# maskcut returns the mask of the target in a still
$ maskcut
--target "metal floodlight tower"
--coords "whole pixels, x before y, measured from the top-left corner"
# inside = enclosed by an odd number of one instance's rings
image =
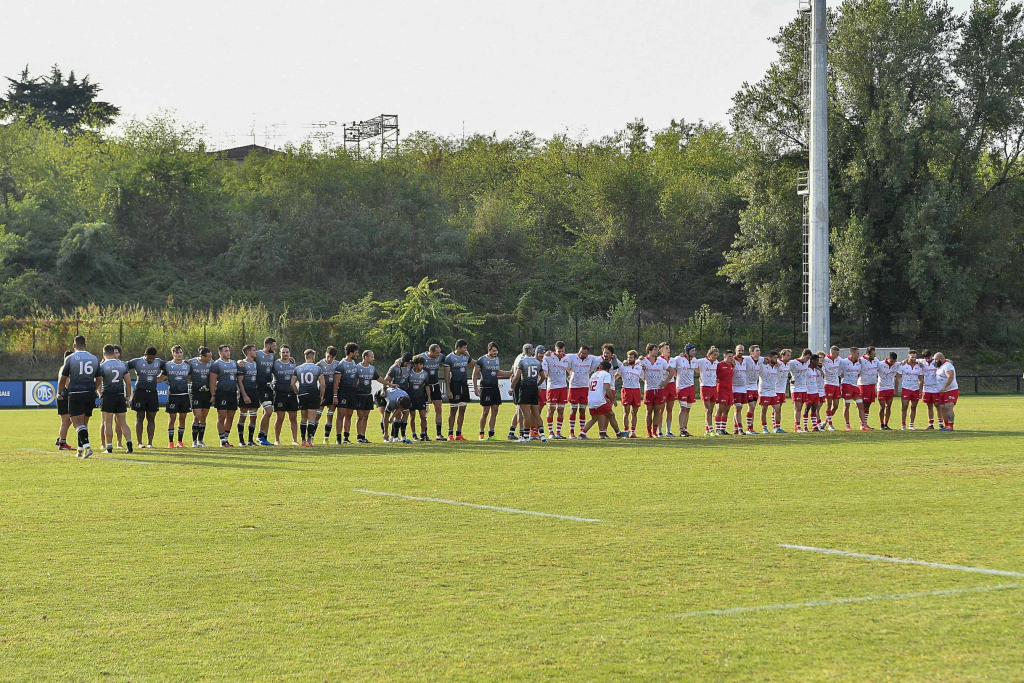
[[[354,150],[357,157],[361,155],[361,142],[379,138],[380,150],[380,158],[398,151],[399,134],[398,115],[392,115],[382,114],[371,119],[347,124],[343,127],[343,138],[346,148]]]

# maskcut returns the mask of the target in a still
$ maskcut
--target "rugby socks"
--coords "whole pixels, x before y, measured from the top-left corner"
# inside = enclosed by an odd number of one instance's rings
[[[554,420],[553,415],[546,418],[547,433],[551,437],[555,436],[554,425]]]
[[[167,430],[168,436],[168,440],[173,444],[174,440],[175,432],[174,428],[171,428]]]
[[[826,410],[826,421],[827,425],[832,426],[833,426],[832,415],[833,417],[834,412],[829,412],[831,411]]]
[[[243,412],[243,420],[237,423],[237,430],[239,442],[243,444],[245,443],[244,434],[245,427],[244,416],[245,415]]]
[[[247,435],[248,433],[248,442],[253,444],[253,439],[255,431],[255,424],[251,421],[248,426]]]
[[[83,449],[90,446],[87,426],[83,424],[76,427],[78,442],[78,448]]]
[[[204,443],[205,433],[206,426],[205,423],[201,423],[198,425],[197,440],[200,444]]]
[[[307,424],[307,442],[311,444],[315,437],[318,427],[318,421],[314,421]]]
[[[399,434],[399,423],[395,422],[391,424],[391,438],[397,438]]]
[[[556,434],[560,436],[562,435],[562,431],[564,418],[559,416],[556,420]]]
[[[343,433],[344,437],[344,442],[348,443],[349,442],[350,434],[349,432],[345,432]],[[341,435],[339,435],[339,440],[341,437]],[[338,443],[341,443],[340,439]]]
[[[177,429],[177,440],[179,443],[183,443],[184,436],[185,432],[185,428],[180,426]]]
[[[442,422],[436,420],[435,424],[437,437],[441,437],[442,435],[442,428],[443,430]]]
[[[325,426],[324,435],[325,441],[329,440],[332,430],[333,425],[334,411],[328,409],[327,414],[327,422]]]
[[[491,437],[495,436],[495,431],[493,430],[489,430],[488,432],[488,436]]]
[[[304,421],[300,423],[300,431],[302,442],[304,444],[307,440],[307,422]]]
[[[753,431],[754,421],[754,414],[751,410],[746,413],[746,427],[747,431]]]

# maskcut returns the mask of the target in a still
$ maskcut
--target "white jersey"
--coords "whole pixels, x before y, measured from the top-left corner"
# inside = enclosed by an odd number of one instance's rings
[[[616,371],[616,376],[622,378],[622,389],[639,389],[641,378],[643,374],[643,370],[638,361],[637,363],[631,366],[624,363],[621,363]]]
[[[787,364],[787,368],[792,376],[791,393],[808,392],[807,381],[807,373],[809,362],[804,362],[798,359],[792,359]]]
[[[712,361],[705,357],[694,359],[692,364],[694,369],[700,370],[700,387],[713,387],[717,386],[717,371],[718,361]]]
[[[608,403],[607,394],[607,386],[613,383],[611,376],[607,371],[599,370],[593,374],[590,378],[588,397],[588,405],[590,409],[598,408]]]
[[[548,380],[548,389],[559,389],[568,387],[567,380],[568,362],[566,357],[560,358],[555,354],[545,356],[543,363],[543,370]]]
[[[938,369],[936,373],[937,386],[936,391],[942,391],[947,379],[953,379],[949,386],[944,389],[948,391],[958,390],[958,384],[956,378],[956,372],[955,368],[951,362],[947,360]]]
[[[659,356],[653,363],[646,356],[637,362],[641,366],[644,376],[645,391],[653,391],[661,388],[665,382],[667,375],[668,365],[665,359]]]
[[[745,356],[744,361],[746,380],[745,390],[749,392],[757,392],[759,389],[759,366],[765,362],[764,358],[760,357],[756,360],[749,356]],[[738,393],[740,385],[734,380],[734,387]]]
[[[873,386],[877,384],[878,380],[878,376],[879,364],[883,363],[877,359],[869,359],[863,356],[859,359],[860,369],[860,376],[858,384],[864,386]]]
[[[861,370],[860,362],[854,362],[848,358],[840,358],[838,362],[839,371],[841,379],[841,383],[845,385],[857,385]]]
[[[924,363],[923,367],[924,389],[924,393],[937,393],[941,386],[937,378],[937,374],[938,366],[932,361]]]
[[[920,363],[911,364],[905,362],[899,365],[898,373],[901,375],[901,388],[911,391],[918,391],[920,390],[924,369]]]
[[[762,362],[758,368],[758,374],[760,382],[759,389],[759,396],[775,398],[776,392],[777,379],[779,374],[779,367],[776,365],[772,365],[767,362]]]
[[[878,391],[895,390],[895,378],[899,371],[900,364],[894,362],[891,366],[887,361],[883,361],[877,364],[878,382]]]
[[[684,389],[694,386],[694,361],[683,355],[672,358],[669,362],[669,367],[674,368],[676,372],[675,384],[677,389]]]
[[[786,387],[789,377],[788,364],[780,361],[777,365],[778,372],[776,378],[776,393],[784,396],[786,392]]]
[[[601,361],[600,356],[593,356],[589,355],[585,358],[581,358],[578,354],[567,354],[564,359],[567,363],[568,369],[572,373],[569,384],[570,388],[584,388],[589,387],[589,379],[591,373]]]
[[[839,386],[840,382],[840,361],[843,360],[838,358],[833,360],[830,356],[826,355],[822,362],[822,368],[824,375],[824,381],[826,386]]]
[[[806,386],[805,393],[810,397],[824,395],[824,376],[820,367],[813,369],[807,366],[806,373]]]

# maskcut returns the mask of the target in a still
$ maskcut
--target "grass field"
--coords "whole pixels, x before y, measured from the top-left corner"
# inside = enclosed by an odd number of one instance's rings
[[[1024,676],[1024,399],[1009,396],[962,399],[955,433],[847,433],[599,443],[483,444],[156,451],[81,460],[54,452],[55,416],[51,411],[2,410],[0,421],[0,680],[356,680],[393,678],[660,679],[1021,680]],[[1003,571],[998,574],[790,549],[783,543]],[[363,493],[357,489],[598,520],[585,521]]]

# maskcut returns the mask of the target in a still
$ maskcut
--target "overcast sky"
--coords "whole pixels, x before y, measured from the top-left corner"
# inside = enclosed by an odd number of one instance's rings
[[[122,107],[123,116],[142,118],[167,108],[180,120],[205,125],[209,141],[217,146],[247,144],[255,120],[256,142],[276,147],[319,130],[341,135],[340,125],[315,130],[311,123],[367,119],[381,113],[398,114],[402,131],[425,130],[452,135],[475,132],[509,134],[527,129],[545,137],[560,131],[594,139],[640,116],[656,129],[675,119],[725,121],[732,96],[744,80],[758,80],[776,55],[768,39],[797,13],[797,0],[386,0],[382,1],[182,0],[175,2],[124,0],[8,2],[0,44],[0,75],[15,76],[27,64],[35,75],[55,64],[101,83],[101,98]],[[952,0],[957,11],[967,10],[971,0]]]

